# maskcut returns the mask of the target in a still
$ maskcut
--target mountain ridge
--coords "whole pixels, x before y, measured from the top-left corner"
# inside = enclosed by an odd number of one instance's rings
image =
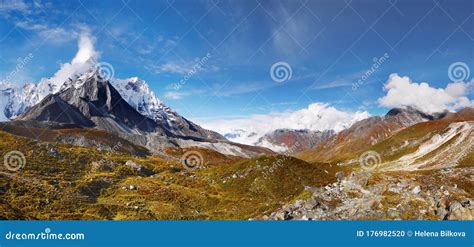
[[[37,121],[49,123],[58,123],[85,128],[94,128],[107,131],[121,138],[128,140],[135,144],[148,148],[154,153],[162,154],[167,147],[183,147],[194,146],[211,149],[229,155],[235,155],[245,157],[250,157],[262,153],[272,153],[272,151],[264,148],[251,146],[230,142],[216,133],[203,129],[169,109],[167,112],[179,117],[174,120],[166,119],[167,124],[163,124],[163,121],[157,121],[139,112],[127,102],[108,80],[101,77],[97,68],[80,76],[74,81],[70,81],[57,93],[49,95],[39,103],[33,106],[13,121]],[[187,125],[179,125],[174,127],[182,131],[173,133],[169,128],[171,120],[177,123],[184,120]],[[79,140],[73,143],[84,143]],[[191,130],[193,135],[187,135]]]
[[[428,114],[411,107],[404,108],[395,108],[390,110],[386,115],[370,117],[355,123],[350,127],[338,133],[312,149],[301,152],[295,156],[311,162],[330,162],[336,160],[343,160],[349,158],[349,154],[362,150],[366,147],[371,146],[388,138],[399,131],[414,124],[427,121],[445,118],[451,115],[447,112],[434,114]]]

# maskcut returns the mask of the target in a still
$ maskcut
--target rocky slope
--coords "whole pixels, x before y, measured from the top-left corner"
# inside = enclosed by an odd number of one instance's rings
[[[346,175],[342,173],[338,174],[339,180],[334,183],[319,187],[306,187],[305,198],[289,204],[277,211],[263,217],[263,219],[286,220],[355,219],[376,219],[447,220],[474,220],[474,203],[472,189],[474,185],[474,168],[458,168],[451,170],[439,170],[426,173],[404,173],[372,174],[365,172],[357,172]]]
[[[456,122],[451,124],[441,132],[425,136],[416,144],[408,142],[405,142],[406,146],[401,146],[398,150],[393,148],[391,152],[395,152],[406,153],[396,160],[384,162],[378,166],[379,169],[388,170],[414,170],[437,169],[455,167],[462,158],[466,157],[469,153],[473,151],[474,145],[474,122],[471,121],[467,122]],[[407,151],[407,149],[416,145],[417,146],[416,150],[412,152]],[[403,152],[401,149],[406,149]]]
[[[295,202],[290,203],[278,210],[262,217],[266,219],[455,219],[474,220],[474,109],[467,108],[455,113],[451,113],[441,119],[422,122],[399,131],[379,143],[366,147],[359,152],[347,154],[351,157],[347,160],[337,162],[337,166],[343,169],[334,176],[338,181],[325,186],[313,187],[307,187],[303,198]]]
[[[189,136],[211,140],[226,140],[223,136],[213,131],[207,130],[183,117],[160,101],[155,95],[146,82],[136,77],[134,77],[127,79],[112,79],[111,83],[126,101],[140,113],[154,120],[161,126],[171,133],[178,136]]]

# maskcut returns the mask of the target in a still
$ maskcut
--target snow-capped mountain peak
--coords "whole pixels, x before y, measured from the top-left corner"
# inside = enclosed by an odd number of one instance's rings
[[[163,104],[156,96],[145,81],[140,79],[137,77],[133,77],[126,79],[112,79],[111,82],[125,100],[136,109],[141,113],[148,116],[152,116],[154,112],[158,110],[163,108]]]
[[[71,86],[73,82],[84,81],[88,78],[80,78],[89,76],[93,72],[96,63],[92,58],[84,63],[78,64],[64,64],[59,71],[55,73],[53,77],[43,78],[36,84],[28,83],[22,86],[18,86],[11,83],[2,83],[0,86],[0,90],[4,92],[0,97],[0,119],[3,121],[16,118],[50,94],[54,94]]]
[[[152,119],[172,133],[179,136],[190,136],[207,139],[226,139],[219,134],[204,129],[181,116],[170,108],[162,103],[149,86],[147,82],[137,77],[133,77],[126,79],[112,78],[102,78],[99,67],[95,60],[91,59],[71,70],[65,69],[72,73],[60,84],[57,78],[63,78],[64,65],[52,78],[42,78],[38,84],[27,84],[22,88],[12,88],[10,87],[0,88],[3,93],[0,96],[0,107],[4,114],[0,114],[0,120],[5,121],[9,119],[14,119],[19,116],[38,103],[50,94],[54,94],[66,90],[71,87],[79,88],[92,77],[99,77],[108,81],[119,93],[126,102],[141,114]],[[57,77],[58,73],[60,73],[61,77]]]

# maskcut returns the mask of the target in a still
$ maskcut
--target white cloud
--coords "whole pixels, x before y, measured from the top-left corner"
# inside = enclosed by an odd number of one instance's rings
[[[254,115],[247,117],[209,121],[201,120],[198,119],[196,122],[205,128],[213,130],[223,134],[236,134],[240,133],[240,136],[230,139],[234,141],[247,144],[253,144],[262,136],[267,133],[275,130],[284,128],[295,129],[309,129],[315,131],[331,130],[340,131],[348,127],[358,121],[369,117],[369,113],[360,111],[354,112],[339,110],[325,103],[313,103],[306,108],[290,112],[283,112],[261,115]]]
[[[473,102],[467,97],[468,89],[472,83],[458,82],[448,84],[446,88],[434,88],[425,82],[417,83],[411,81],[409,77],[402,77],[397,74],[391,74],[387,83],[383,86],[387,92],[385,96],[378,99],[380,105],[391,108],[396,107],[400,107],[413,106],[425,112],[430,113],[441,112],[445,110],[456,110],[465,107],[473,106]]]
[[[462,97],[466,95],[467,91],[468,84],[467,83],[459,82],[454,82],[456,83],[452,83],[448,84],[445,90],[446,92],[447,93],[453,97]]]
[[[97,51],[95,50],[94,45],[95,39],[89,35],[91,34],[87,32],[81,34],[81,36],[79,40],[78,47],[79,48],[77,53],[72,61],[72,64],[79,63],[85,63],[87,60],[92,59],[97,60],[97,59],[99,55]]]
[[[80,37],[78,44],[78,50],[73,60],[69,63],[62,64],[60,70],[56,72],[50,80],[51,81],[56,84],[61,84],[65,82],[68,78],[75,74],[80,74],[84,72],[90,68],[90,64],[86,63],[89,61],[96,61],[99,57],[99,53],[95,50],[94,45],[94,38],[90,36],[89,32],[83,32]]]

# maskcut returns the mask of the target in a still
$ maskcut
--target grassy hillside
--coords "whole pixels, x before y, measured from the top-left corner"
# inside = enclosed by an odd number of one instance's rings
[[[7,219],[246,219],[258,216],[265,212],[275,210],[301,194],[306,186],[316,186],[331,182],[338,167],[326,165],[315,166],[294,158],[283,156],[263,156],[253,159],[244,160],[233,157],[217,157],[218,154],[201,150],[204,159],[212,159],[214,162],[202,169],[190,170],[184,167],[178,159],[182,152],[190,150],[168,150],[174,152],[175,158],[166,160],[158,157],[136,157],[126,152],[100,150],[96,148],[80,147],[52,142],[41,142],[0,131],[0,153],[4,155],[14,149],[25,154],[26,162],[23,168],[15,172],[8,170],[4,166],[0,166],[0,218]],[[219,160],[223,165],[217,164]]]

